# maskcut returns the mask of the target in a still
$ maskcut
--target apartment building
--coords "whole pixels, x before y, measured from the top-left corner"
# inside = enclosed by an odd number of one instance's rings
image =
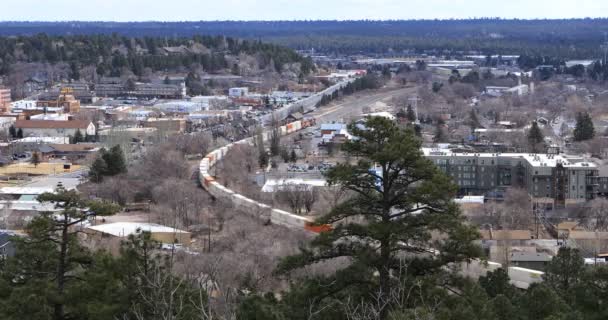
[[[459,186],[461,194],[478,195],[510,187],[520,187],[526,189],[536,203],[542,204],[549,208],[562,208],[592,199],[598,194],[599,182],[598,169],[596,165],[579,157],[556,154],[490,153],[464,153],[454,152],[448,149],[422,148],[424,155],[436,164],[440,169],[453,178],[454,182]]]
[[[100,83],[95,86],[95,92],[98,97],[125,97],[148,98],[165,98],[180,99],[186,97],[186,88],[184,83],[180,83],[179,85],[169,84],[141,83],[135,83],[133,88],[128,88],[125,84],[109,83]]]

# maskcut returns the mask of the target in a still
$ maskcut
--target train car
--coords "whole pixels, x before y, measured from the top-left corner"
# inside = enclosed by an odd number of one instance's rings
[[[328,232],[332,230],[332,229],[331,225],[324,224],[320,225],[317,225],[312,222],[306,222],[304,228],[306,230],[311,232],[318,233]]]
[[[294,227],[304,229],[307,223],[313,223],[309,218],[299,216],[280,209],[272,209],[271,214],[271,223],[282,225],[288,227]]]
[[[297,131],[301,130],[302,128],[302,122],[300,121],[295,121],[294,123],[293,121],[294,128],[294,132]]]

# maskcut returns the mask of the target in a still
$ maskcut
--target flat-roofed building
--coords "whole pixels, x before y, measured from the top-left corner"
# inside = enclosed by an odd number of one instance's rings
[[[467,194],[478,195],[501,188],[514,187],[520,187],[526,189],[536,204],[542,204],[549,208],[559,208],[585,202],[594,198],[598,193],[598,169],[596,165],[579,157],[555,154],[501,153],[476,153],[456,152],[446,149],[423,148],[422,153],[453,179],[459,187],[461,194]]]

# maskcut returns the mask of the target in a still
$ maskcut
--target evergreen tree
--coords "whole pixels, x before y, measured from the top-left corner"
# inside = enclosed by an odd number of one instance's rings
[[[544,136],[538,125],[538,124],[535,120],[532,124],[527,136],[528,142],[531,152],[536,153],[538,153],[542,151],[542,145],[544,142]]]
[[[86,220],[95,216],[111,215],[118,211],[118,206],[103,202],[83,200],[75,190],[68,191],[59,187],[55,193],[44,193],[37,198],[40,202],[54,205],[60,211],[43,213],[32,221],[28,227],[28,237],[17,240],[17,254],[2,270],[4,279],[18,279],[18,282],[11,282],[9,292],[3,292],[5,299],[17,303],[8,309],[0,307],[0,315],[5,314],[2,319],[48,319],[61,320],[74,318],[79,311],[75,305],[82,301],[79,297],[81,284],[84,280],[78,276],[82,269],[88,267],[92,261],[91,253],[78,243],[76,227]]]
[[[590,115],[586,112],[582,113],[578,113],[576,119],[576,126],[573,133],[575,141],[583,141],[592,139],[595,135],[595,131],[592,119]]]
[[[397,278],[441,273],[446,264],[477,256],[481,251],[471,242],[479,236],[475,229],[466,225],[457,205],[451,201],[458,188],[420,152],[421,142],[410,130],[399,129],[391,120],[373,116],[365,121],[365,130],[354,124],[349,125],[349,131],[359,139],[346,142],[341,148],[348,155],[356,155],[359,160],[356,164],[342,163],[328,171],[327,177],[330,185],[337,185],[354,194],[315,222],[319,224],[328,224],[334,226],[331,230],[321,234],[297,255],[286,258],[280,263],[278,272],[286,272],[319,262],[348,257],[348,265],[321,279],[316,278],[309,281],[310,291],[319,302],[329,298],[345,299],[344,294],[350,294],[354,301],[364,300],[390,293]],[[431,244],[431,233],[440,230],[449,237],[444,240]],[[386,319],[393,305],[381,305],[377,319]],[[440,254],[418,254],[432,249],[437,249]],[[404,265],[408,266],[405,271],[399,267]]]
[[[75,144],[80,143],[84,141],[84,138],[82,132],[81,133],[80,129],[77,129],[72,139],[72,144]]]
[[[94,183],[99,183],[103,181],[103,177],[108,174],[107,173],[108,169],[106,163],[101,156],[98,156],[93,163],[89,171],[89,180]]]
[[[414,122],[418,119],[416,119],[416,114],[411,105],[408,105],[407,108],[406,112],[408,121],[410,122]]]
[[[24,136],[22,128],[19,128],[17,132],[17,137],[18,139],[22,139]]]
[[[292,149],[290,155],[290,160],[293,164],[294,163],[297,161],[297,156],[295,150],[296,149]]]
[[[127,172],[126,160],[125,159],[124,154],[120,145],[116,145],[106,152],[104,148],[100,152],[102,158],[107,166],[106,175],[112,176]]]
[[[584,260],[578,249],[566,247],[560,247],[558,253],[547,266],[545,271],[544,278],[547,285],[553,288],[562,296],[568,295],[571,289],[577,285],[581,280],[584,272]]]
[[[11,138],[16,138],[17,136],[17,132],[16,128],[12,125],[9,128],[9,134]]]

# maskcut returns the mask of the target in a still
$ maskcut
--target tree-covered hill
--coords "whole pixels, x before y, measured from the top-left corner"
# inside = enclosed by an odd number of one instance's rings
[[[40,33],[32,36],[26,35],[0,37],[0,76],[11,73],[11,67],[18,63],[44,63],[53,64],[61,62],[69,63],[75,73],[84,66],[95,66],[99,75],[121,76],[125,69],[140,77],[147,67],[153,71],[171,71],[182,67],[188,69],[193,65],[200,65],[205,71],[212,72],[233,68],[227,60],[227,56],[237,57],[241,55],[252,56],[256,58],[261,68],[271,67],[280,72],[285,64],[300,63],[302,74],[308,74],[313,66],[311,60],[301,56],[291,49],[279,45],[264,43],[258,40],[240,40],[228,37],[220,36],[162,37],[155,36],[135,37],[113,34],[51,35]],[[58,34],[50,28],[51,33]],[[46,31],[43,27],[38,31]]]
[[[198,34],[223,35],[241,38],[260,39],[271,41],[298,49],[308,49],[312,47],[323,52],[350,53],[364,52],[371,53],[383,53],[393,50],[399,52],[407,49],[424,50],[479,51],[483,53],[517,54],[523,51],[540,54],[561,56],[567,58],[591,58],[600,56],[600,43],[604,41],[604,33],[608,31],[608,19],[517,20],[488,18],[467,20],[405,20],[383,21],[211,21],[189,22],[127,22],[123,23],[105,22],[0,22],[0,35],[31,35],[41,32],[57,35],[80,34],[108,34],[117,33],[128,36],[157,36],[170,37],[179,36],[190,37]]]

